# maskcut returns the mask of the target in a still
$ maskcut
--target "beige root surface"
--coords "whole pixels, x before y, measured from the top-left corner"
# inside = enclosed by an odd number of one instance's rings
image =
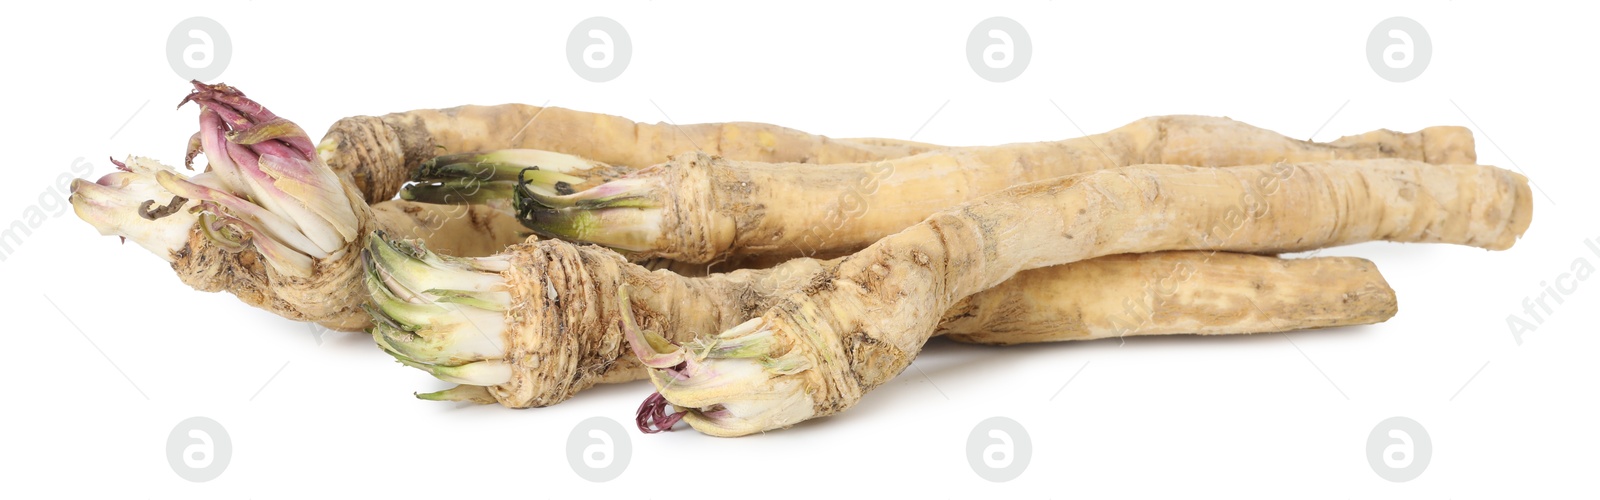
[[[934,333],[965,343],[1005,345],[1070,340],[1084,340],[1139,335],[1195,334],[1206,335],[1245,334],[1380,323],[1399,311],[1395,294],[1370,260],[1346,257],[1280,259],[1256,255],[1191,251],[1114,255],[1063,265],[1024,271],[997,286],[963,299],[946,313]]]
[[[344,118],[331,126],[318,148],[324,161],[335,170],[351,177],[367,201],[389,200],[424,160],[441,154],[519,148],[563,152],[619,166],[642,167],[666,161],[669,155],[698,150],[732,159],[772,162],[825,163],[851,163],[906,156],[928,150],[929,145],[891,140],[874,143],[836,140],[774,125],[754,123],[717,123],[680,125],[639,123],[616,116],[521,104],[466,106]]]
[[[492,255],[511,245],[524,241],[531,233],[513,216],[500,209],[483,205],[440,205],[393,200],[374,204],[372,211],[379,227],[384,229],[390,236],[422,241],[429,249],[447,255],[461,257],[475,257]]]
[[[847,139],[837,139],[840,141],[852,142],[874,147],[891,148],[896,148],[905,151],[910,155],[920,154],[925,152],[949,148],[950,146],[937,145],[933,144],[914,141],[888,138],[849,138]]]
[[[946,314],[940,331],[962,342],[1007,344],[1097,338],[1114,335],[1254,333],[1382,322],[1396,313],[1394,294],[1370,262],[1353,258],[1318,258],[1288,261],[1266,256],[1202,252],[1169,252],[1134,256],[1113,256],[1027,272],[955,306]],[[619,286],[629,287],[630,306],[642,326],[681,343],[728,329],[757,315],[788,294],[815,286],[819,272],[835,263],[800,258],[769,269],[739,271],[692,279],[662,271],[652,272],[630,264],[613,251],[544,240],[513,247],[514,265],[505,274],[517,300],[507,318],[511,333],[507,359],[514,365],[512,381],[488,391],[499,403],[512,407],[536,407],[559,403],[593,384],[641,379],[645,372],[625,346],[620,328]]]
[[[862,163],[809,166],[805,168],[689,153],[637,174],[658,176],[663,191],[662,234],[654,249],[635,253],[638,258],[661,258],[694,263],[779,261],[798,256],[827,258],[848,254],[913,224],[935,212],[1016,185],[1090,171],[1139,164],[1176,164],[1210,167],[1348,159],[1398,158],[1437,163],[1471,163],[1475,161],[1471,132],[1461,127],[1434,127],[1410,134],[1381,130],[1324,143],[1297,140],[1229,119],[1197,116],[1166,116],[1143,119],[1106,133],[1063,141],[945,149],[907,157]]]
[[[1472,165],[1442,166],[1403,160],[1361,160],[1208,169],[1182,166],[1152,165],[1102,171],[1015,187],[973,203],[945,210],[852,256],[824,265],[810,286],[779,301],[762,316],[763,328],[777,333],[782,342],[774,356],[796,349],[813,367],[800,374],[819,417],[851,407],[865,393],[902,371],[936,329],[938,319],[925,312],[948,310],[964,298],[1003,283],[1021,271],[1115,254],[1184,249],[1262,253],[1284,253],[1375,240],[1461,244],[1496,250],[1509,248],[1531,223],[1532,200],[1526,178],[1498,168]]]

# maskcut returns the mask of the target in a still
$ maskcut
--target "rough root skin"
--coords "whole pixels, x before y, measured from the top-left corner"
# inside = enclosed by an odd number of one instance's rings
[[[668,255],[651,252],[634,257],[661,257],[689,263],[709,263],[718,261],[718,255],[727,255],[738,231],[733,220],[723,214],[734,213],[756,215],[765,211],[762,205],[744,202],[739,199],[718,199],[712,176],[717,173],[712,166],[722,158],[700,153],[684,153],[673,157],[669,163],[639,172],[640,176],[654,175],[660,177],[660,192],[670,194],[657,201],[663,204],[660,233],[666,238],[664,245],[675,250]]]
[[[574,246],[525,245],[516,247],[528,250],[510,252],[512,268],[502,274],[513,293],[513,303],[505,318],[511,333],[507,347],[508,359],[514,369],[511,382],[490,388],[490,393],[504,405],[511,407],[540,407],[558,403],[597,382],[620,360],[623,346],[608,330],[612,329],[602,318],[608,308],[598,290],[606,278],[591,274]]]
[[[1107,168],[1156,163],[1212,167],[1348,159],[1399,159],[1472,162],[1472,134],[1458,127],[1434,127],[1409,135],[1382,130],[1326,143],[1302,141],[1224,118],[1169,116],[1149,118],[1094,136],[1059,141],[945,149],[913,156],[866,163],[801,166],[742,161],[701,153],[679,153],[669,162],[636,172],[629,181],[650,180],[654,203],[661,206],[659,231],[648,248],[620,248],[605,223],[586,233],[562,233],[561,238],[610,246],[636,258],[662,258],[694,263],[781,261],[793,257],[831,258],[851,253],[941,210],[1012,186]]]
[[[386,115],[385,117],[359,116],[341,119],[329,130],[318,146],[319,154],[326,164],[356,186],[363,199],[372,202],[391,199],[423,161],[440,153],[433,143],[431,136],[413,120],[405,120],[402,116]]]
[[[614,252],[599,247],[574,245],[560,240],[527,241],[502,253],[512,261],[509,269],[501,274],[514,297],[506,316],[508,361],[513,367],[512,381],[489,390],[502,405],[519,408],[547,406],[558,403],[593,384],[637,380],[646,374],[636,358],[632,356],[616,321],[621,316],[617,299],[620,288],[627,287],[631,294],[630,304],[644,326],[661,332],[672,341],[687,341],[698,335],[724,330],[755,315],[779,296],[772,291],[797,286],[796,276],[809,276],[817,266],[816,261],[800,260],[768,270],[744,270],[701,278],[688,278],[666,270],[653,271],[628,262]]]
[[[1108,256],[1077,263],[1024,271],[998,286],[966,298],[947,311],[934,335],[944,335],[963,343],[1003,345],[1144,335],[1189,334],[1212,335],[1263,333],[1316,328],[1383,323],[1399,311],[1395,294],[1370,260],[1348,257],[1285,259],[1220,252],[1159,252]]]
[[[1373,272],[1362,280],[1326,278],[1373,270],[1369,261],[1345,258],[1315,258],[1284,265],[1273,257],[1202,252],[1171,252],[1142,256],[1115,256],[1027,272],[950,310],[946,327],[941,330],[969,342],[1010,344],[1096,338],[1122,325],[1123,318],[1098,319],[1123,311],[1124,300],[1144,300],[1157,271],[1194,269],[1170,296],[1152,304],[1148,321],[1133,320],[1123,335],[1182,333],[1248,333],[1379,322],[1394,314],[1393,291]],[[503,273],[515,298],[507,316],[512,382],[489,389],[499,403],[511,407],[546,406],[560,402],[593,384],[634,380],[646,374],[617,328],[619,287],[630,289],[629,305],[646,328],[666,335],[671,342],[686,343],[708,334],[733,328],[792,293],[823,293],[837,271],[837,262],[797,259],[770,269],[740,271],[694,279],[628,264],[611,251],[557,241],[529,241],[503,254],[514,258],[511,268]],[[1213,307],[1217,302],[1206,290],[1235,290],[1264,304],[1294,303],[1299,290],[1320,290],[1313,300],[1334,302],[1305,305],[1325,313],[1312,317],[1273,316],[1305,310],[1269,307],[1266,314],[1195,327],[1182,313]],[[1089,295],[1101,276],[1118,276],[1131,280],[1109,289],[1108,296],[1078,310],[1059,295],[1061,289]],[[856,339],[850,356],[878,366],[893,364],[895,350],[865,337]],[[1115,311],[1094,310],[1083,322],[1071,321],[1076,313],[1114,303]],[[1258,291],[1254,283],[1271,278],[1276,284]]]
[[[671,155],[696,150],[729,158],[754,161],[814,163],[849,163],[907,156],[928,150],[929,145],[890,141],[876,144],[832,139],[772,125],[753,123],[724,123],[675,125],[638,123],[616,116],[521,104],[509,104],[494,106],[465,106],[394,113],[379,117],[361,116],[343,119],[332,126],[318,148],[324,161],[337,172],[348,175],[368,200],[389,200],[421,162],[440,154],[507,149],[536,149],[566,153],[613,165],[638,168],[663,162]]]
[[[1439,166],[1401,160],[1377,160],[1205,169],[1162,164],[1096,172],[1016,187],[973,203],[941,211],[919,224],[825,267],[821,275],[827,283],[790,294],[761,316],[762,327],[773,334],[769,358],[800,356],[810,368],[799,373],[773,376],[772,381],[799,378],[814,410],[812,416],[827,416],[855,405],[863,395],[905,369],[938,325],[926,311],[951,309],[961,299],[998,285],[1022,271],[1114,254],[1184,249],[1262,253],[1290,252],[1376,240],[1462,244],[1496,250],[1509,248],[1531,223],[1532,198],[1526,178],[1498,168],[1472,165]],[[693,416],[685,419],[698,430],[715,435],[738,435],[789,426],[799,421],[757,414],[736,416],[744,422],[703,427]],[[696,405],[679,400],[672,386],[653,376],[660,393],[675,405],[693,410]]]

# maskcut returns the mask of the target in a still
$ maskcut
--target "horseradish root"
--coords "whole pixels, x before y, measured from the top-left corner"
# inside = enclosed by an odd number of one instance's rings
[[[1398,311],[1395,294],[1370,261],[1347,257],[1288,259],[1224,252],[1181,251],[1114,255],[1073,263],[1024,271],[997,286],[961,300],[944,315],[934,333],[965,343],[1006,345],[1069,340],[1087,340],[1139,335],[1197,334],[1206,335],[1267,333],[1313,328],[1373,324],[1386,321]]]
[[[1493,167],[1470,165],[1441,166],[1403,160],[1367,160],[1214,168],[1150,165],[1095,172],[1018,186],[935,214],[848,257],[820,265],[802,290],[788,294],[745,324],[674,347],[667,339],[642,335],[632,343],[658,391],[640,409],[641,423],[681,419],[702,433],[735,437],[780,428],[849,409],[866,393],[902,371],[937,328],[939,318],[926,312],[948,310],[964,298],[998,285],[1022,271],[1114,254],[1186,249],[1262,253],[1292,252],[1376,240],[1462,244],[1495,250],[1510,248],[1531,222],[1532,197],[1525,177]]]
[[[836,140],[781,127],[756,123],[719,123],[682,125],[637,123],[621,117],[550,107],[509,104],[494,106],[467,106],[399,112],[378,117],[360,116],[342,119],[334,124],[317,147],[322,159],[334,170],[351,178],[366,201],[390,200],[423,161],[438,155],[507,149],[533,149],[567,153],[613,165],[641,167],[663,162],[669,155],[698,150],[732,159],[773,162],[830,163],[862,162],[912,155],[929,149],[924,144],[896,141],[869,143]]]
[[[671,161],[589,189],[567,194],[532,187],[516,190],[519,219],[541,236],[600,244],[639,258],[662,258],[691,263],[774,261],[800,256],[827,258],[848,254],[922,220],[929,214],[1015,185],[1100,169],[1147,163],[1179,164],[1209,167],[1342,159],[1401,158],[1437,163],[1473,163],[1474,157],[1471,132],[1459,127],[1435,127],[1407,135],[1381,130],[1328,143],[1303,142],[1225,118],[1170,116],[1143,119],[1107,133],[1064,141],[946,149],[913,156],[866,163],[806,166],[740,161],[699,153],[679,154]]]
[[[637,358],[627,353],[622,326],[633,320],[677,343],[737,326],[770,307],[777,300],[813,286],[817,272],[838,264],[802,258],[767,269],[743,270],[696,279],[642,268],[605,249],[556,241],[529,241],[489,258],[463,259],[440,256],[412,243],[371,237],[367,259],[376,320],[372,333],[378,344],[403,363],[462,386],[419,396],[425,399],[498,403],[512,407],[535,407],[556,404],[597,383],[633,380],[645,375]],[[1031,271],[949,309],[942,332],[967,342],[1013,343],[1188,332],[1210,334],[1279,331],[1384,321],[1395,313],[1394,294],[1368,261],[1350,258],[1320,258],[1290,261],[1264,256],[1200,252],[1173,252],[1138,256],[1115,256]]]

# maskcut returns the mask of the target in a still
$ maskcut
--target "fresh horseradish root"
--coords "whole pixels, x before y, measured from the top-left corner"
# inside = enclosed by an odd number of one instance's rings
[[[801,258],[766,269],[749,269],[697,278],[643,268],[606,249],[557,241],[530,241],[488,258],[455,258],[438,255],[410,242],[369,237],[367,282],[373,296],[374,340],[397,360],[460,386],[418,396],[424,399],[502,404],[513,408],[555,405],[593,384],[634,380],[646,375],[638,359],[627,351],[623,326],[637,323],[666,337],[653,337],[664,350],[667,341],[689,343],[698,335],[735,328],[786,297],[816,287],[819,274],[840,264]],[[1221,334],[1279,331],[1382,322],[1396,313],[1395,295],[1370,262],[1350,257],[1285,260],[1267,256],[1204,252],[1171,252],[1101,258],[1024,272],[1007,282],[948,307],[939,331],[963,342],[1000,344],[1180,333]],[[936,321],[931,309],[918,312]]]
[[[690,151],[701,151],[731,159],[772,162],[827,163],[865,162],[916,154],[938,146],[889,139],[837,140],[772,125],[756,123],[715,123],[682,125],[637,123],[621,117],[550,107],[509,104],[493,106],[465,106],[346,118],[334,123],[316,148],[327,165],[352,179],[366,201],[390,200],[423,161],[438,155],[507,149],[533,149],[567,153],[617,166],[642,167],[666,161],[669,155]]]
[[[1408,134],[1380,130],[1323,144],[1296,140],[1225,118],[1171,116],[1147,118],[1098,136],[1057,142],[953,149],[868,164],[788,165],[731,161],[698,153],[684,153],[669,163],[640,171],[565,154],[523,149],[446,155],[422,161],[400,197],[428,203],[489,205],[517,213],[526,225],[543,236],[604,245],[643,262],[696,275],[748,267],[766,267],[796,256],[831,257],[846,254],[916,222],[932,212],[1012,185],[1138,161],[1192,162],[1204,166],[1229,166],[1241,163],[1338,158],[1396,157],[1470,163],[1474,157],[1471,132],[1461,127],[1434,127]],[[888,139],[846,139],[852,141],[913,149],[934,146]]]
[[[1493,250],[1510,248],[1531,222],[1532,201],[1526,177],[1491,166],[1435,165],[1404,160],[1366,160],[1213,168],[1149,165],[1094,172],[1014,187],[935,214],[848,257],[825,263],[802,278],[807,284],[735,328],[678,345],[648,334],[637,334],[631,342],[657,390],[638,411],[643,426],[663,430],[679,418],[706,435],[737,436],[781,428],[849,409],[866,393],[904,370],[940,323],[929,311],[947,311],[968,297],[1001,284],[1022,271],[1115,254],[1185,249],[1261,253],[1292,252],[1376,240],[1464,244]],[[668,332],[681,325],[665,324],[657,331]]]
[[[1471,131],[1460,127],[1434,127],[1407,134],[1381,130],[1324,143],[1297,140],[1226,118],[1166,116],[1143,119],[1106,133],[1063,141],[945,149],[912,156],[864,163],[797,166],[721,158],[705,153],[681,153],[668,162],[590,188],[556,193],[534,186],[515,190],[519,218],[539,235],[606,246],[640,259],[659,258],[694,264],[772,262],[799,256],[827,258],[848,254],[913,224],[935,212],[1012,186],[1095,170],[1139,164],[1176,164],[1209,167],[1346,159],[1402,158],[1438,164],[1476,162]]]
[[[1151,117],[1106,134],[1068,141],[934,152],[939,146],[889,139],[831,139],[764,124],[646,125],[611,116],[518,105],[427,110],[343,120],[316,146],[304,131],[228,85],[193,84],[200,123],[184,162],[205,154],[204,172],[184,172],[147,158],[130,157],[98,182],[74,181],[73,209],[102,233],[127,238],[168,261],[183,281],[203,291],[224,291],[281,316],[344,330],[364,329],[394,358],[459,386],[418,397],[528,407],[555,404],[594,384],[650,377],[660,391],[639,408],[640,427],[660,432],[681,419],[710,434],[738,435],[838,412],[902,369],[929,336],[944,335],[961,342],[999,345],[1143,335],[1254,333],[1382,322],[1397,312],[1394,293],[1369,261],[1351,258],[1286,259],[1230,252],[1276,253],[1372,239],[1508,246],[1527,225],[1526,181],[1490,167],[1434,167],[1401,161],[1243,167],[1216,172],[1169,166],[1146,166],[1024,186],[947,213],[938,211],[1025,182],[1136,163],[1181,162],[1203,167],[1352,158],[1404,158],[1437,163],[1472,163],[1472,136],[1462,128],[1438,127],[1407,135],[1382,130],[1323,144],[1293,140],[1223,118]],[[761,269],[690,278],[653,265],[688,273],[797,256],[840,255],[864,248],[859,254],[830,261],[803,258]],[[606,248],[528,238],[529,231],[610,246],[647,262],[641,266]],[[1388,213],[1369,208],[1392,201]]]
[[[576,218],[581,219],[596,213],[597,204],[642,217],[608,223],[593,220],[571,224],[572,231],[555,231],[555,236],[592,241],[601,237],[612,247],[627,250],[648,247],[638,243],[649,239],[653,229],[649,214],[650,200],[629,189],[650,170],[612,181],[627,170],[606,164],[565,156],[557,159],[545,158],[547,152],[527,150],[508,150],[483,153],[449,155],[422,162],[414,183],[401,192],[402,198],[433,203],[472,203],[506,207],[507,193],[521,192],[531,196],[518,196],[515,209],[523,215],[544,208],[529,200],[555,204],[554,199],[586,197],[571,203]],[[629,380],[638,376],[630,364],[619,364],[614,340],[600,343],[614,346],[612,351],[594,354],[582,364],[562,364],[561,375],[549,375],[551,363],[538,364],[538,368],[518,368],[500,350],[508,344],[501,336],[546,338],[553,332],[585,331],[617,333],[605,321],[582,329],[575,325],[605,317],[589,311],[582,314],[561,314],[553,305],[550,311],[528,316],[541,319],[517,327],[483,328],[482,322],[499,324],[485,317],[463,323],[462,314],[452,313],[445,317],[454,318],[447,327],[424,326],[426,322],[399,312],[401,319],[379,311],[374,337],[400,360],[449,380],[461,381],[460,370],[495,367],[491,378],[517,373],[518,382],[465,384],[478,387],[497,386],[495,391],[467,387],[425,397],[458,399],[469,395],[476,400],[492,400],[516,407],[551,405],[598,381]],[[1132,150],[1126,143],[1152,143],[1142,139],[1128,139],[1136,133],[1167,137],[1163,142],[1184,158],[1216,163],[1264,157],[1353,157],[1395,155],[1432,159],[1460,159],[1468,162],[1472,156],[1470,132],[1456,127],[1437,127],[1409,135],[1380,131],[1324,144],[1297,141],[1229,120],[1198,117],[1163,117],[1148,119],[1123,128],[1121,133],[1097,136],[1096,140],[1119,137],[1112,145]],[[559,296],[573,296],[571,289],[584,290],[580,297],[607,297],[610,293],[596,292],[591,288],[641,280],[627,277],[646,273],[643,269],[621,265],[612,253],[553,242],[524,245],[549,255],[564,256],[543,264],[568,277],[566,281],[530,276],[522,280],[548,283],[533,289],[549,291]],[[1057,318],[1081,316],[1086,310],[1100,319],[1084,323],[1083,331],[1104,332],[1117,329],[1113,322],[1134,323],[1138,328],[1120,327],[1135,334],[1162,333],[1224,333],[1223,329],[1209,330],[1193,323],[1161,325],[1138,321],[1142,310],[1120,300],[1116,303],[1099,303],[1073,311],[1030,316],[1047,318],[1030,326],[1034,332],[1055,332],[1049,325],[1063,322]],[[483,309],[494,315],[505,315],[505,307],[479,302],[468,307],[425,292],[435,287],[410,284],[392,278],[372,281],[377,303],[424,305],[436,310]],[[410,256],[433,265],[406,267],[414,271],[430,273],[459,268],[465,273],[498,273],[506,263],[497,261],[464,266],[407,245],[399,245],[410,250],[387,252],[400,263],[412,260],[400,256]],[[728,300],[747,312],[714,315],[718,322],[691,331],[720,331],[752,317],[763,305],[771,293],[761,293]],[[467,327],[478,334],[470,338],[491,343],[480,345],[479,357],[440,360],[427,349],[455,349],[461,336],[426,332],[450,331],[454,327]],[[913,223],[942,205],[933,201],[919,208],[921,215],[902,215],[898,227],[885,226],[875,230],[884,236]],[[1277,330],[1305,328],[1315,325],[1308,309],[1281,316],[1294,319]],[[1226,148],[1235,152],[1205,153],[1204,141],[1226,137],[1234,141]],[[711,203],[681,208],[680,216],[691,219],[694,208],[709,212],[718,207]],[[520,182],[524,176],[536,171],[551,177],[542,184]],[[1078,265],[1080,276],[1096,273],[1100,263]],[[1267,263],[1252,263],[1249,275],[1264,275]],[[568,345],[553,341],[524,341],[521,346]],[[1351,315],[1352,321],[1373,322],[1371,318],[1390,314]],[[836,168],[831,166],[791,165],[790,169],[811,170]],[[1169,313],[1191,302],[1165,302]],[[805,213],[812,205],[795,204],[790,212]],[[1231,330],[1245,333],[1262,330],[1230,325]],[[798,180],[794,190],[815,189]],[[595,300],[579,300],[586,307],[597,307]],[[1212,311],[1212,317],[1226,317],[1227,311]],[[716,284],[732,278],[721,276],[710,279]],[[1053,305],[1042,301],[1034,306],[1042,310]],[[1065,308],[1074,306],[1071,300],[1053,306]],[[1108,286],[1141,286],[1136,281]],[[685,296],[708,297],[716,295],[707,292]],[[963,197],[946,201],[950,206],[967,198]],[[1187,311],[1200,312],[1207,308],[1197,305]],[[929,177],[939,175],[931,169],[921,174]],[[796,268],[790,265],[777,268],[780,276],[783,270]],[[1098,168],[1103,164],[1090,162],[1086,168]],[[673,307],[670,301],[661,301],[662,308]],[[1313,308],[1323,302],[1309,301],[1306,305]],[[1081,142],[1080,148],[1099,148]],[[416,346],[430,346],[419,353]],[[1182,269],[1168,271],[1181,276]],[[581,371],[571,366],[592,367]],[[1099,275],[1115,275],[1108,270]],[[724,311],[735,306],[719,306]]]
[[[290,319],[316,322],[338,330],[363,330],[370,322],[362,307],[367,297],[359,254],[368,233],[378,229],[431,242],[435,247],[465,255],[486,255],[525,238],[527,231],[511,217],[492,207],[431,205],[398,201],[369,208],[355,191],[319,160],[310,138],[296,124],[277,116],[233,87],[195,82],[194,89],[179,105],[195,102],[200,108],[200,130],[191,140],[185,164],[203,152],[209,167],[192,177],[148,159],[132,157],[97,182],[75,180],[71,200],[77,215],[103,233],[130,239],[169,262],[182,281],[201,291],[228,291],[247,303]],[[524,181],[537,185],[543,177],[532,176]]]
[[[1079,262],[1024,271],[997,286],[960,300],[943,317],[934,333],[965,343],[1005,345],[1070,340],[1084,340],[1140,335],[1192,334],[1209,335],[1265,333],[1315,328],[1374,324],[1388,320],[1399,310],[1395,295],[1372,262],[1354,257],[1326,257],[1291,259],[1225,252],[1179,251],[1112,255]]]

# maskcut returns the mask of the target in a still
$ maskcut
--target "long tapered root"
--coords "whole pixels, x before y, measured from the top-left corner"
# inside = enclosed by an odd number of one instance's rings
[[[837,140],[772,125],[753,123],[726,123],[674,125],[638,123],[616,116],[520,104],[463,107],[402,112],[377,117],[365,116],[346,118],[334,123],[317,147],[326,164],[352,180],[367,201],[389,200],[425,160],[438,155],[507,149],[534,149],[571,154],[612,165],[638,168],[666,161],[669,155],[696,150],[733,159],[774,162],[839,163],[868,161],[913,155],[927,150],[927,146],[911,142],[872,144]]]
[[[762,335],[765,352],[745,352],[725,369],[717,362],[703,360],[701,373],[676,373],[670,384],[658,368],[650,376],[663,398],[692,413],[683,420],[709,435],[740,435],[785,427],[811,417],[831,415],[854,405],[865,394],[905,368],[937,326],[925,311],[949,309],[956,301],[996,286],[1024,270],[1074,262],[1106,255],[1184,249],[1270,253],[1289,252],[1376,240],[1451,243],[1491,249],[1508,249],[1531,223],[1531,196],[1526,178],[1498,168],[1472,165],[1440,166],[1401,160],[1377,160],[1207,169],[1158,165],[1104,171],[1020,186],[966,205],[949,209],[818,272],[811,286],[783,298],[756,320],[757,327],[732,329],[704,343],[744,342],[748,335]],[[749,369],[748,359],[784,359],[803,368],[790,372]],[[810,402],[807,408],[775,403],[793,396]]]
[[[518,213],[524,223],[542,235],[604,245],[638,258],[663,258],[696,263],[780,260],[800,256],[826,258],[848,254],[913,224],[934,212],[1016,185],[1101,169],[1145,163],[1167,163],[1210,167],[1340,159],[1387,158],[1472,162],[1472,135],[1460,127],[1435,127],[1411,134],[1377,131],[1328,143],[1300,141],[1228,119],[1188,116],[1146,118],[1104,134],[1062,141],[948,149],[876,162],[799,167],[733,160],[700,153],[678,154],[669,162],[587,190],[560,197],[517,194],[539,209]]]
[[[508,261],[501,275],[510,294],[505,314],[505,362],[511,366],[508,382],[484,389],[497,403],[516,408],[556,404],[595,384],[644,378],[646,365],[672,379],[701,370],[705,356],[729,356],[761,350],[762,344],[747,336],[742,343],[696,342],[703,332],[752,330],[757,323],[748,320],[789,294],[815,287],[817,274],[833,264],[802,258],[772,268],[690,278],[631,265],[611,251],[557,241],[521,243],[499,256]],[[1181,315],[1247,299],[1263,305],[1264,311],[1242,318],[1218,317],[1189,333],[1220,333],[1226,329],[1277,331],[1382,321],[1394,313],[1393,293],[1365,260],[1342,258],[1318,258],[1284,264],[1272,257],[1201,252],[1172,252],[1145,256],[1116,256],[1023,273],[1016,286],[997,286],[994,299],[982,293],[950,309],[944,331],[972,343],[1016,343],[1093,338],[1107,334],[1104,318],[1128,311],[1126,303],[1148,304],[1149,320],[1140,320],[1141,309],[1108,325],[1127,328],[1118,335],[1172,334],[1190,324]],[[1104,287],[1107,295],[1076,309],[1060,290],[1090,291]],[[1299,307],[1283,307],[1292,292],[1322,290]],[[442,358],[427,353],[414,366],[433,372]],[[785,372],[795,369],[791,359],[767,365]],[[1215,289],[1240,293],[1220,297],[1203,291]],[[1111,284],[1097,281],[1111,277],[1128,281]],[[701,419],[705,411],[675,418]],[[650,406],[667,416],[666,405]],[[1328,277],[1361,274],[1363,279]]]
[[[1001,284],[962,300],[947,312],[935,333],[960,342],[1004,345],[1071,340],[1086,340],[1143,335],[1191,334],[1210,335],[1246,334],[1380,323],[1392,317],[1399,310],[1395,294],[1370,260],[1347,257],[1288,259],[1221,252],[1160,252],[1109,256],[1078,263],[1024,271]]]

